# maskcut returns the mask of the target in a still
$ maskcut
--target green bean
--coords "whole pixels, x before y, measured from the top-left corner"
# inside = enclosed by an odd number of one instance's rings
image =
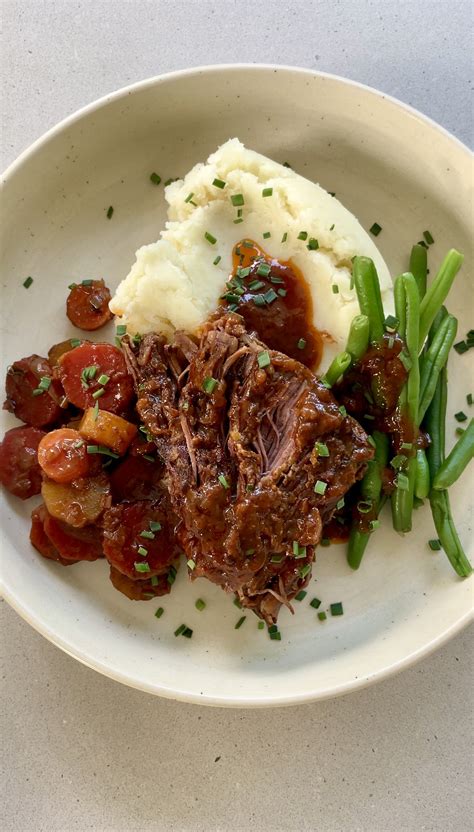
[[[440,371],[447,361],[449,353],[456,337],[458,321],[453,315],[447,315],[441,323],[420,362],[420,398],[418,410],[418,424],[421,422],[433,397]]]
[[[422,449],[418,449],[416,455],[416,464],[415,487],[414,491],[415,497],[422,500],[429,496],[430,488],[430,473],[425,451]]]
[[[415,279],[421,300],[424,296],[426,292],[427,282],[427,249],[423,246],[419,244],[415,244],[412,248],[410,258],[410,271],[413,275]]]
[[[399,405],[402,414],[406,416],[415,434],[418,426],[419,381],[418,347],[419,329],[419,293],[413,274],[406,273],[397,277],[394,288],[396,312],[399,323],[399,334],[404,338],[410,363],[410,367],[406,384],[400,396]],[[404,472],[403,487],[401,478],[392,496],[392,519],[395,530],[405,533],[411,530],[417,466],[416,456],[412,456],[408,461],[407,467]]]
[[[360,360],[367,350],[369,341],[369,329],[370,331],[369,318],[365,315],[357,315],[352,320],[346,347],[346,352],[350,354],[353,362],[354,363]]]
[[[439,491],[432,489],[429,496],[430,504],[437,534],[441,544],[456,573],[461,577],[467,577],[472,573],[472,568],[465,554],[456,530],[451,513],[448,492],[445,490]],[[433,482],[444,460],[445,438],[445,423],[447,399],[447,370],[444,366],[439,375],[438,382],[433,399],[429,407],[425,418],[424,425],[430,435],[431,443],[426,453],[430,469],[431,478]]]
[[[359,303],[361,313],[369,318],[369,338],[372,343],[377,343],[382,339],[384,332],[384,314],[379,281],[376,269],[372,260],[368,257],[356,256],[353,261],[353,277]]]
[[[460,476],[469,463],[474,457],[474,419],[471,419],[467,428],[456,443],[447,457],[438,470],[433,481],[433,489],[438,490],[446,489],[454,483]]]
[[[421,302],[420,309],[420,319],[419,348],[422,349],[430,328],[437,313],[447,296],[451,287],[455,277],[461,267],[464,258],[462,254],[455,249],[451,249],[446,256],[433,282],[430,286]]]
[[[351,355],[347,352],[342,352],[335,357],[325,374],[323,380],[328,386],[332,387],[346,371],[352,363]]]
[[[361,499],[370,501],[376,509],[376,516],[378,516],[384,501],[382,494],[382,473],[388,462],[389,450],[389,443],[388,436],[375,430],[373,436],[375,444],[375,454],[373,459],[369,461],[366,473],[360,485]],[[353,526],[348,542],[347,559],[351,568],[358,570],[372,531],[363,531]]]

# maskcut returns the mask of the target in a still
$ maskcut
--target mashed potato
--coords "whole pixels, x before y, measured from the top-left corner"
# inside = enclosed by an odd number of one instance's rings
[[[356,254],[369,256],[375,261],[387,312],[392,310],[392,283],[387,267],[374,243],[353,215],[336,199],[319,186],[297,174],[292,170],[244,147],[237,138],[222,145],[204,164],[197,164],[184,178],[169,185],[164,193],[169,204],[167,226],[158,242],[139,248],[130,273],[119,286],[110,307],[132,333],[159,332],[169,337],[176,328],[193,334],[216,307],[232,269],[232,249],[244,237],[253,240],[273,258],[284,261],[291,260],[302,272],[311,291],[314,326],[332,336],[326,342],[320,370],[324,370],[337,352],[344,348],[351,320],[359,311],[356,294],[351,287],[351,258]],[[318,239],[318,250],[308,250],[308,238]],[[232,203],[231,196],[242,195],[244,203],[239,207]],[[215,179],[225,183],[224,188],[213,185]],[[263,189],[271,189],[271,195],[263,196]],[[301,232],[306,232],[306,239],[297,239]]]

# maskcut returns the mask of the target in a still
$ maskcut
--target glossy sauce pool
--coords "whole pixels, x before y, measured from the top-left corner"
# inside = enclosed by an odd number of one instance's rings
[[[244,317],[248,330],[254,330],[266,345],[299,361],[311,369],[316,370],[320,363],[324,345],[323,334],[313,326],[313,307],[309,288],[300,270],[290,262],[282,262],[270,257],[252,240],[243,240],[233,248],[233,270],[221,302]]]

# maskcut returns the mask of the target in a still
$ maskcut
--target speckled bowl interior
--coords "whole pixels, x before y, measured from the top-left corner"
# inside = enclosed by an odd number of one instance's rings
[[[155,240],[165,220],[164,190],[148,181],[153,170],[165,178],[181,175],[228,138],[236,135],[249,146],[295,168],[336,194],[368,229],[375,220],[384,227],[377,242],[393,274],[406,269],[409,249],[427,227],[436,239],[429,255],[432,274],[451,245],[463,250],[467,259],[450,298],[450,310],[459,317],[461,334],[472,326],[472,161],[469,151],[441,128],[403,105],[364,87],[333,77],[284,67],[232,66],[193,70],[153,79],[111,95],[68,119],[36,143],[5,173],[3,191],[2,302],[1,321],[4,366],[26,353],[46,353],[50,345],[75,333],[63,312],[68,283],[87,277],[103,277],[113,289],[128,271],[138,246]],[[349,691],[397,671],[442,643],[468,621],[472,612],[472,580],[458,580],[442,552],[431,552],[426,541],[435,535],[428,506],[416,512],[414,533],[402,538],[393,532],[388,514],[373,539],[358,573],[349,570],[342,545],[320,549],[306,601],[296,604],[296,614],[281,613],[282,642],[271,641],[250,614],[240,630],[233,629],[240,613],[221,591],[203,580],[189,584],[182,569],[171,595],[161,601],[166,613],[158,620],[153,616],[158,603],[132,603],[111,587],[106,562],[84,563],[65,569],[40,558],[28,543],[29,515],[35,500],[24,503],[2,495],[2,577],[6,599],[35,628],[75,658],[115,679],[160,695],[209,704],[259,706],[309,701]],[[466,408],[466,392],[473,388],[471,355],[453,355],[450,364],[448,443],[455,441],[454,412]],[[465,479],[453,488],[453,504],[460,535],[467,548],[471,546],[472,495]],[[325,610],[331,602],[343,601],[345,615],[322,623],[307,602],[316,595]],[[174,637],[173,631],[183,622],[195,630],[192,640]],[[17,423],[10,415],[2,413],[4,429]],[[195,610],[196,598],[206,599],[206,611]],[[29,274],[35,281],[28,291],[21,284]],[[106,220],[107,206],[114,205],[113,219]]]

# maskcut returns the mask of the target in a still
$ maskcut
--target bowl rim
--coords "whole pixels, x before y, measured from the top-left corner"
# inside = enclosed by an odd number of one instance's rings
[[[362,678],[354,679],[320,690],[282,696],[242,697],[203,695],[184,689],[178,689],[147,682],[127,673],[111,668],[99,660],[94,659],[76,647],[36,617],[14,592],[10,592],[3,578],[0,583],[3,596],[9,605],[34,629],[49,641],[79,662],[109,678],[136,689],[166,698],[196,704],[224,707],[247,708],[277,707],[302,704],[328,699],[362,689],[376,682],[390,677],[428,656],[467,626],[474,617],[474,608],[467,612],[448,628],[422,646],[400,659]],[[471,158],[474,154],[463,142],[438,123],[411,106],[390,95],[368,85],[334,74],[291,65],[264,63],[233,63],[204,65],[168,72],[139,81],[110,92],[73,112],[44,133],[23,150],[1,175],[0,190],[21,166],[64,130],[109,104],[157,85],[165,84],[183,78],[206,74],[221,73],[231,74],[245,71],[280,72],[326,79],[345,87],[352,87],[378,99],[387,101],[436,133],[440,133],[456,146],[457,150]]]

